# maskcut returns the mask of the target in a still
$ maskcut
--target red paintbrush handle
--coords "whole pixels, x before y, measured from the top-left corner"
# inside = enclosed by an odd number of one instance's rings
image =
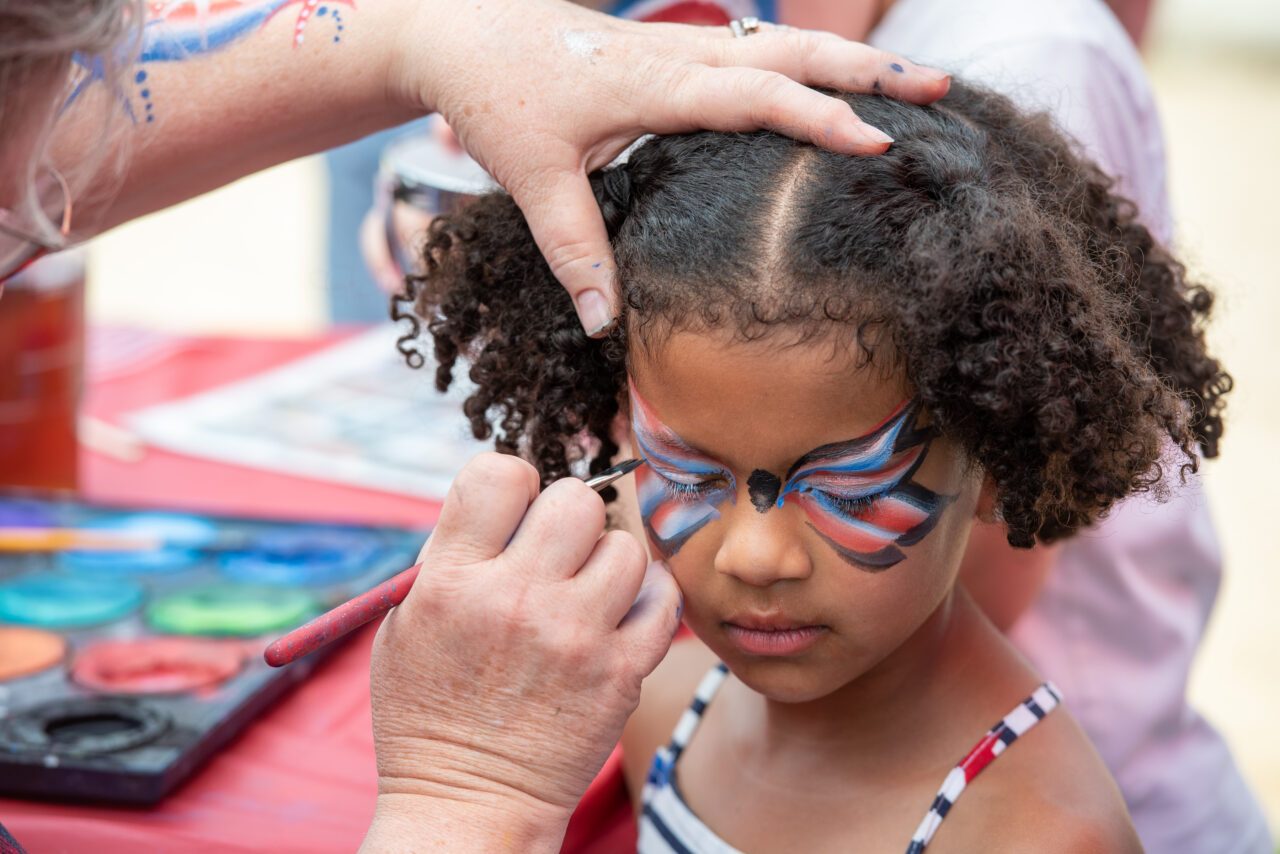
[[[321,615],[277,640],[267,647],[264,656],[267,663],[274,667],[283,666],[341,637],[383,615],[405,599],[423,564],[416,564],[363,594]]]

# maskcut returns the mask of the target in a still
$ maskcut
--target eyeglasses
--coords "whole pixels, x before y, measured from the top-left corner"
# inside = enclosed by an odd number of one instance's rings
[[[0,208],[0,289],[4,282],[47,253],[65,248],[68,242],[72,211],[71,197],[66,181],[57,171],[50,168],[36,180],[36,206],[48,220],[58,224],[59,234],[52,238],[31,216],[24,216],[15,210]]]

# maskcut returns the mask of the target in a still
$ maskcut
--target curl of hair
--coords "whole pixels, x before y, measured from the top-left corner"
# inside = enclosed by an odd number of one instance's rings
[[[464,408],[477,438],[496,436],[498,450],[527,455],[549,483],[586,456],[592,472],[604,469],[618,449],[609,433],[626,387],[627,346],[658,346],[674,330],[715,331],[751,340],[785,331],[795,343],[831,337],[860,349],[866,363],[885,358],[905,372],[935,422],[995,482],[998,513],[1014,546],[1069,536],[1133,492],[1161,492],[1171,452],[1183,477],[1218,451],[1229,376],[1207,351],[1203,332],[1213,300],[1138,220],[1134,205],[1114,193],[1110,179],[1076,153],[1046,116],[1026,116],[1000,96],[959,83],[934,107],[915,107],[874,96],[843,96],[861,116],[898,140],[884,156],[853,158],[830,154],[772,134],[696,134],[658,138],[635,150],[629,163],[591,176],[618,260],[625,310],[616,330],[602,341],[582,333],[569,300],[542,258],[518,209],[507,195],[491,195],[432,223],[424,251],[425,269],[393,303],[393,316],[412,321],[401,347],[407,351],[424,326],[434,342],[437,389],[448,389],[460,357],[467,359],[477,389]]]

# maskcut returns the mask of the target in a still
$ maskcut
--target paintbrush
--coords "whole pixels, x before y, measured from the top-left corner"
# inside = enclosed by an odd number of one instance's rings
[[[418,563],[363,594],[331,610],[283,636],[268,646],[264,654],[265,662],[274,667],[283,666],[341,637],[381,616],[404,600],[423,566]],[[631,459],[610,468],[595,477],[586,480],[586,484],[598,492],[639,467],[644,460]]]

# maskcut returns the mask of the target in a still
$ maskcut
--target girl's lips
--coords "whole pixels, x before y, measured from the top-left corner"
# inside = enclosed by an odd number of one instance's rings
[[[730,642],[745,654],[760,656],[783,656],[798,655],[813,646],[828,629],[824,626],[817,625],[770,629],[750,628],[726,621],[722,625]]]

